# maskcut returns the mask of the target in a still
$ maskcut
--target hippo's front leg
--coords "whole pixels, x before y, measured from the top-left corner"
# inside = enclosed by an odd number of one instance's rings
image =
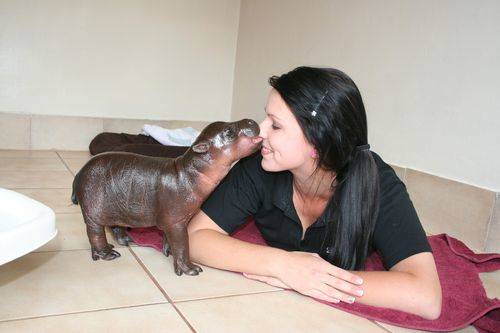
[[[170,222],[165,225],[159,225],[160,229],[162,229],[165,235],[164,237],[163,252],[167,257],[170,252],[173,256],[175,273],[180,276],[184,273],[188,275],[197,275],[203,271],[201,267],[192,263],[189,259],[189,245],[187,229],[187,223],[181,222]]]

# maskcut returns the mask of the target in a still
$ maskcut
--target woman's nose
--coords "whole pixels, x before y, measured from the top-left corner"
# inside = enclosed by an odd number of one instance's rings
[[[266,120],[263,120],[259,125],[260,131],[259,136],[265,138],[267,138],[267,127]]]

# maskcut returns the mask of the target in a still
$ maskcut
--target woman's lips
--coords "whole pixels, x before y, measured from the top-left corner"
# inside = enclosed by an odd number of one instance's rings
[[[262,155],[266,155],[272,153],[272,152],[273,151],[268,148],[264,146],[263,146],[261,150]]]

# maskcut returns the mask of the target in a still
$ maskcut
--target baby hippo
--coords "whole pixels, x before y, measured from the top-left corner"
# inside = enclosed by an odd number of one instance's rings
[[[203,270],[190,262],[188,240],[187,225],[204,201],[226,175],[234,162],[253,153],[260,148],[259,126],[254,120],[244,119],[233,123],[219,122],[212,123],[205,128],[193,144],[183,155],[176,158],[151,157],[127,152],[107,152],[96,155],[86,163],[74,178],[72,200],[74,204],[80,204],[90,243],[92,260],[113,260],[121,255],[107,242],[104,226],[110,226],[117,241],[120,245],[127,245],[131,240],[126,233],[126,227],[146,227],[155,226],[164,232],[163,243],[163,253],[167,256],[172,252],[174,260],[174,268],[177,275],[196,275]]]

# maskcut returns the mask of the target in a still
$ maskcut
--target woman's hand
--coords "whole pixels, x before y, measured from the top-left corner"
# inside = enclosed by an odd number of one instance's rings
[[[285,285],[282,281],[277,278],[268,276],[258,275],[243,273],[244,276],[250,279],[252,279],[260,281],[276,287],[287,289],[291,289],[289,286]]]
[[[361,278],[347,271],[337,267],[324,260],[318,254],[306,252],[295,251],[293,252],[285,252],[280,262],[277,266],[276,277],[270,277],[245,274],[245,276],[254,279],[282,288],[291,288],[305,295],[330,302],[338,303],[342,301],[349,303],[353,303],[356,297],[362,296],[363,289],[359,286],[362,282]],[[361,279],[361,283],[357,282]]]

